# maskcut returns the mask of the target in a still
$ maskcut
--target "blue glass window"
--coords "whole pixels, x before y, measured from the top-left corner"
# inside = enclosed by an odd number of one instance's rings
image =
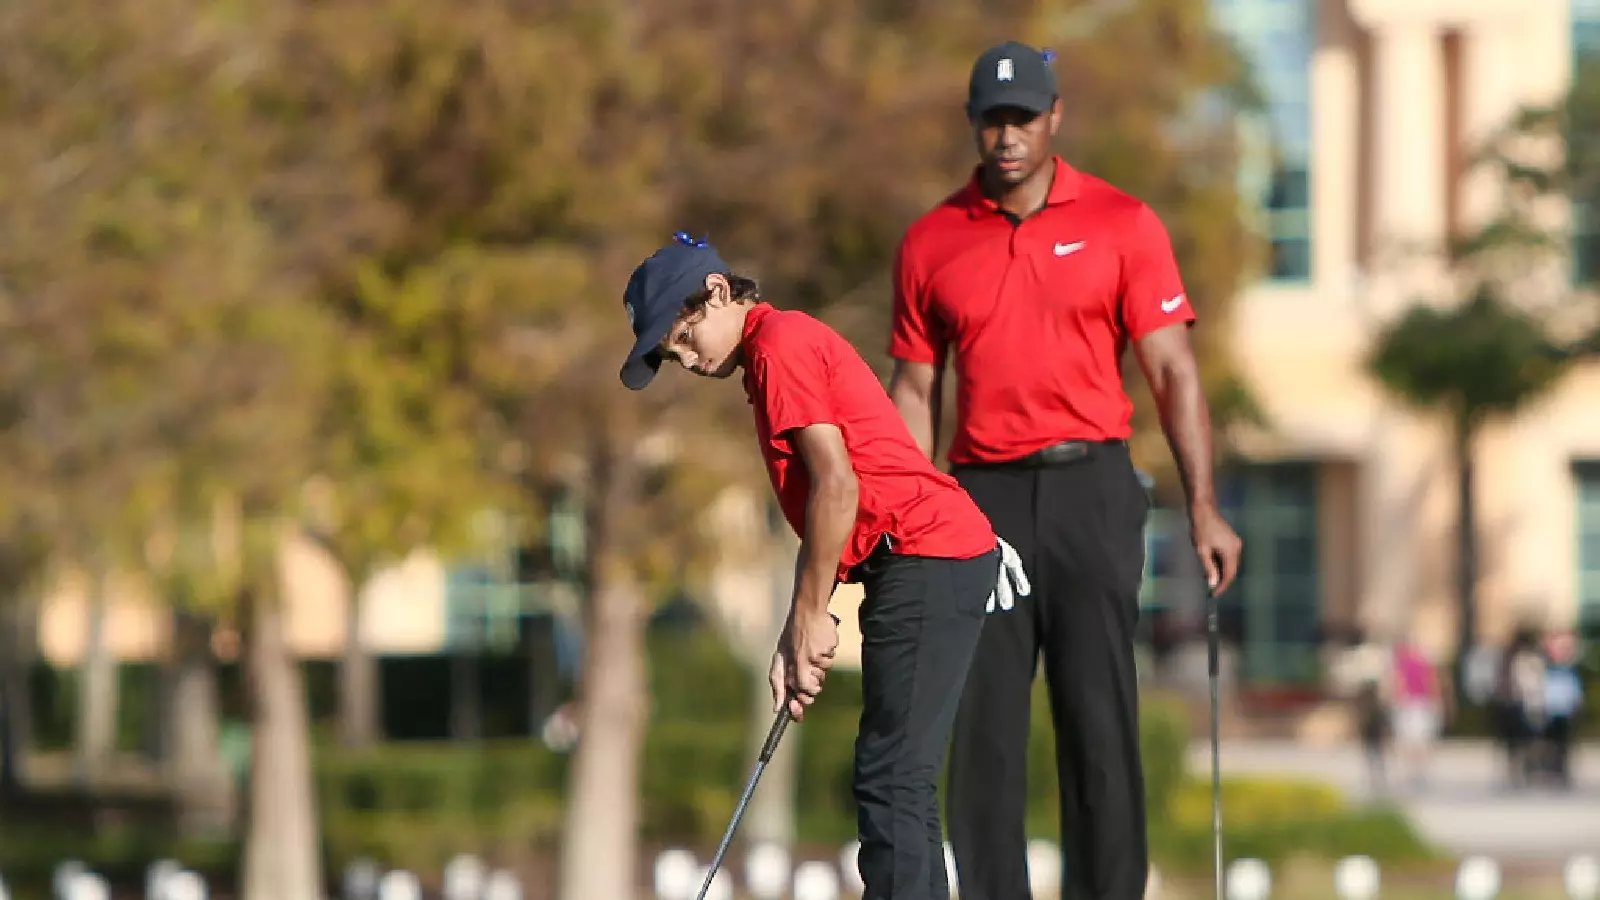
[[[1264,97],[1265,108],[1242,123],[1244,157],[1240,173],[1241,192],[1259,200],[1258,227],[1272,245],[1267,277],[1280,281],[1305,281],[1311,277],[1310,171],[1311,167],[1311,64],[1315,41],[1314,3],[1309,0],[1211,0],[1212,15],[1217,27],[1230,37],[1251,68],[1254,84]]]
[[[1594,83],[1600,76],[1600,0],[1571,0],[1573,74],[1574,84]],[[1590,203],[1575,203],[1572,212],[1572,279],[1577,284],[1590,284],[1600,280],[1600,216]]]
[[[1317,466],[1310,463],[1249,464],[1224,477],[1219,492],[1224,514],[1242,538],[1246,547],[1236,585],[1222,600],[1227,617],[1237,617],[1242,629],[1241,679],[1255,686],[1314,686],[1320,677],[1317,652],[1321,608],[1318,515]]]
[[[1574,470],[1577,505],[1577,573],[1579,628],[1589,639],[1600,639],[1600,462],[1579,463]]]

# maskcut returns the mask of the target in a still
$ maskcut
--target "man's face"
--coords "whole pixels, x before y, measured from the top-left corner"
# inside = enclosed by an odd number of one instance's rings
[[[728,282],[723,276],[714,274],[707,277],[707,286],[711,292],[711,297],[700,311],[681,314],[661,343],[660,348],[664,359],[677,362],[690,373],[707,377],[727,378],[737,370],[740,360],[738,352],[747,308],[733,300]]]
[[[981,163],[993,178],[1005,185],[1020,184],[1039,171],[1052,157],[1051,142],[1059,126],[1061,114],[1061,103],[1058,98],[1049,110],[1037,113],[1023,108],[1006,106],[993,108],[980,115],[973,123]]]

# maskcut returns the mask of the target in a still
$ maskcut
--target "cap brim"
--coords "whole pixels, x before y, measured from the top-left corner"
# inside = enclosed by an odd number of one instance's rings
[[[1037,114],[1049,110],[1054,104],[1055,96],[1041,91],[1018,88],[1006,88],[969,101],[969,112],[975,118],[997,108],[1011,107],[1018,108]]]
[[[675,314],[660,321],[651,323],[639,333],[635,343],[620,371],[620,377],[624,385],[631,390],[638,391],[648,386],[656,375],[663,360],[659,346],[677,318]]]

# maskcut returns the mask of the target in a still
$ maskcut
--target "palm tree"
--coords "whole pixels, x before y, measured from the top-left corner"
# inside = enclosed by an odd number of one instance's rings
[[[1474,231],[1456,235],[1448,248],[1452,271],[1465,287],[1463,301],[1452,307],[1417,304],[1380,330],[1367,360],[1369,372],[1398,400],[1448,420],[1457,479],[1457,536],[1458,664],[1472,648],[1476,632],[1479,555],[1475,523],[1474,444],[1486,421],[1513,417],[1550,391],[1578,360],[1600,353],[1600,331],[1571,341],[1560,338],[1552,320],[1517,294],[1529,274],[1554,261],[1559,266],[1572,242],[1568,233],[1553,233],[1539,224],[1534,205],[1555,194],[1582,202],[1593,187],[1590,140],[1579,124],[1595,118],[1581,111],[1599,107],[1577,89],[1562,108],[1523,110],[1483,147],[1472,165],[1494,169],[1503,184],[1502,208],[1493,219]],[[1529,162],[1521,152],[1539,138],[1564,140],[1567,158],[1553,165],[1543,161]]]
[[[1451,447],[1457,475],[1457,548],[1458,654],[1463,657],[1472,647],[1476,628],[1478,560],[1474,474],[1474,445],[1483,425],[1492,418],[1513,416],[1550,390],[1578,356],[1574,349],[1555,342],[1540,317],[1512,305],[1495,285],[1486,281],[1478,283],[1465,302],[1451,310],[1417,304],[1382,331],[1369,358],[1369,369],[1390,393],[1408,404],[1446,418],[1451,428]]]

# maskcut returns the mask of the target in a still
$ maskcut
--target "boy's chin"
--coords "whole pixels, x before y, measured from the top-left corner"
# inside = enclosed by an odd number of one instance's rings
[[[704,372],[696,371],[695,374],[701,377],[720,380],[728,378],[738,370],[736,365],[724,365],[713,371],[709,372]]]

